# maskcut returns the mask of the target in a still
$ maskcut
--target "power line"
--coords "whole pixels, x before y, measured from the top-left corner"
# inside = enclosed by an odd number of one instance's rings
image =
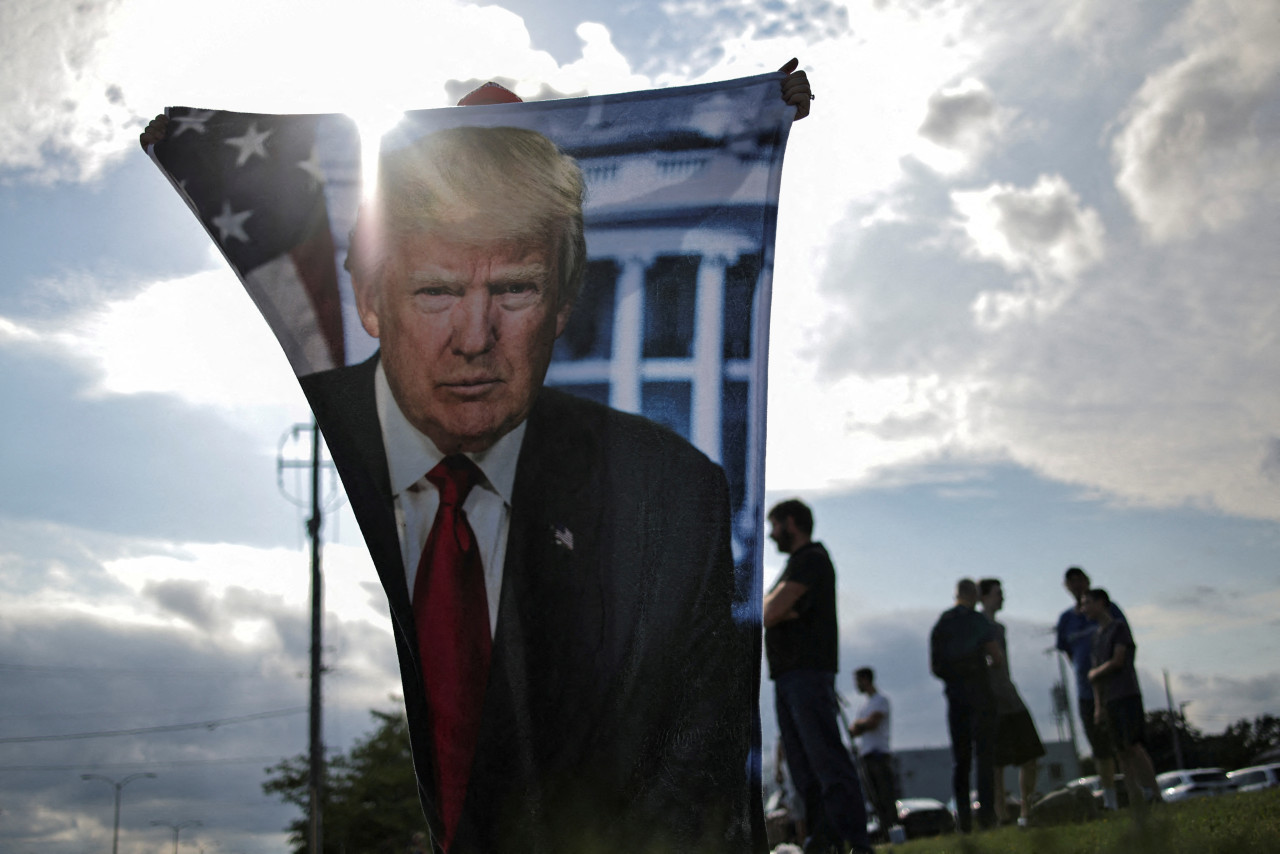
[[[249,715],[197,722],[120,730],[36,736],[6,737],[0,738],[0,744],[62,741],[167,732],[196,729],[213,729],[219,726],[298,714],[307,711],[307,707],[293,707],[286,709],[264,712]]]
[[[141,715],[154,716],[181,717],[209,713],[210,703],[188,702],[161,708],[153,704],[146,707],[132,707],[126,708],[114,702],[110,709],[89,709],[55,712],[37,707],[33,710],[0,715],[0,724],[37,719],[46,724],[56,721],[71,721],[89,719],[97,721],[104,726],[110,726],[113,719],[125,719],[120,725],[137,719]],[[261,686],[246,686],[242,691],[220,690],[217,698],[226,706],[254,704],[264,701]],[[152,698],[139,696],[139,702],[148,701]],[[292,699],[286,696],[265,699]],[[15,727],[9,726],[11,732]]]
[[[121,771],[142,768],[165,768],[199,766],[213,766],[243,764],[277,763],[288,757],[273,756],[241,757],[200,760],[196,759],[123,763],[94,764],[88,765],[82,763],[70,765],[0,765],[0,771],[101,771],[108,770]]]
[[[36,665],[6,662],[0,662],[0,672],[25,673],[36,675],[62,675],[73,676],[96,675],[111,675],[115,676],[128,675],[144,676],[205,677],[212,675],[258,677],[262,675],[258,670],[240,670],[221,668],[174,668],[170,667],[144,668],[122,668],[76,665]]]

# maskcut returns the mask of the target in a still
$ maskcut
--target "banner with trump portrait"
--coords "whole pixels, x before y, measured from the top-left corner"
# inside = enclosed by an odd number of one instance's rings
[[[363,187],[359,133],[342,115],[264,115],[173,107],[153,157],[205,226],[274,331],[309,399],[386,593],[399,658],[419,790],[435,851],[758,851],[764,847],[759,772],[760,567],[768,317],[775,218],[783,153],[794,109],[782,101],[777,73],[716,84],[555,101],[499,103],[409,113],[381,141],[375,185]]]

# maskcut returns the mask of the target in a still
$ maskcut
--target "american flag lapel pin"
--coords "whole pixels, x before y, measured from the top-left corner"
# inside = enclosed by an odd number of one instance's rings
[[[566,527],[559,525],[553,525],[554,542],[556,546],[567,551],[572,551],[574,547],[574,540],[573,533]]]

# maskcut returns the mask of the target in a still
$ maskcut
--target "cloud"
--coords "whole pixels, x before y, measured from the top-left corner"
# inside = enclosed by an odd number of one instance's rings
[[[951,198],[960,218],[959,227],[968,239],[968,251],[977,257],[998,262],[1011,272],[1030,274],[1016,281],[1013,288],[979,292],[973,303],[974,318],[983,328],[997,328],[1020,316],[1034,318],[1056,310],[1067,297],[1078,275],[1102,260],[1104,253],[1104,228],[1097,211],[1082,206],[1080,199],[1061,176],[1041,176],[1030,189],[997,184],[978,191],[955,191]]]
[[[654,85],[651,78],[633,71],[631,63],[614,44],[614,38],[609,28],[599,22],[582,22],[574,30],[580,44],[580,57],[562,65],[540,61],[533,63],[523,62],[517,57],[504,65],[504,70],[512,72],[524,70],[520,76],[477,77],[466,80],[449,80],[445,85],[449,104],[490,79],[513,90],[526,101],[531,101],[648,89]]]
[[[819,372],[772,384],[770,475],[779,490],[787,481],[805,486],[875,482],[876,471],[926,459],[1010,460],[1049,477],[1125,504],[1166,507],[1186,504],[1259,518],[1280,518],[1280,503],[1266,462],[1280,408],[1280,334],[1274,331],[1280,296],[1265,283],[1280,253],[1258,225],[1198,241],[1178,251],[1129,248],[1082,272],[1069,286],[1052,279],[1056,234],[1071,248],[1071,230],[1030,232],[1023,255],[997,233],[1012,269],[959,255],[921,220],[921,206],[904,205],[910,221],[878,223],[858,231],[834,252],[826,290],[828,323],[812,344]],[[1052,311],[1006,311],[996,324],[973,312],[985,295],[1052,299]],[[804,450],[812,440],[829,449],[818,463]],[[1028,271],[1036,263],[1044,265],[1045,285]]]
[[[59,330],[46,339],[102,371],[98,395],[166,394],[195,406],[214,406],[229,412],[259,407],[293,411],[299,421],[308,412],[302,393],[280,347],[233,272],[218,259],[219,268],[180,278],[149,283],[128,297],[105,301],[93,309],[71,318],[59,318]]]
[[[1014,119],[1014,111],[998,106],[992,92],[979,80],[968,79],[955,86],[946,87],[934,93],[929,99],[925,118],[919,129],[920,135],[938,148],[917,150],[917,156],[934,168],[946,172],[956,172],[975,165],[999,142]]]
[[[958,147],[964,143],[966,137],[985,130],[995,117],[996,109],[992,94],[978,81],[967,81],[961,86],[940,91],[930,98],[926,118],[920,129],[921,135],[941,146]]]
[[[650,50],[661,50],[668,65],[675,65],[678,74],[693,76],[725,59],[726,44],[742,41],[764,42],[789,40],[799,44],[814,44],[848,35],[852,32],[849,11],[845,5],[829,0],[776,0],[761,3],[756,0],[663,0],[661,8],[667,20],[666,25],[650,35]],[[780,56],[775,68],[790,56]]]
[[[979,191],[955,191],[951,199],[960,217],[960,226],[969,241],[969,250],[978,257],[996,261],[1010,271],[1031,273],[1038,281],[1069,280],[1098,263],[1104,255],[1104,229],[1098,212],[1082,205],[1079,197],[1061,175],[1041,175],[1030,188],[1022,188],[1006,184],[994,184]]]
[[[260,792],[264,768],[282,757],[303,752],[306,739],[306,652],[286,658],[257,649],[211,644],[171,629],[129,626],[71,611],[52,616],[6,608],[0,638],[6,650],[3,675],[10,689],[0,701],[0,713],[8,736],[49,736],[116,731],[244,717],[266,712],[289,711],[287,715],[174,731],[46,741],[5,745],[4,799],[7,819],[0,833],[0,846],[15,850],[35,838],[54,851],[63,839],[69,847],[111,845],[112,792],[98,780],[81,781],[80,773],[98,773],[118,781],[139,770],[155,773],[156,779],[138,779],[126,786],[121,817],[121,841],[159,851],[166,837],[148,824],[151,819],[198,819],[205,824],[183,841],[207,834],[231,847],[278,849],[293,809]],[[327,741],[341,747],[368,725],[365,707],[349,705],[344,689],[333,680],[326,698]]]
[[[1226,238],[1196,242],[1184,252],[1133,250],[1087,277],[1049,323],[1024,324],[990,340],[986,356],[992,381],[979,409],[987,437],[1003,443],[1017,459],[1066,482],[1092,485],[1131,502],[1164,506],[1188,503],[1255,518],[1280,518],[1280,499],[1259,464],[1271,432],[1265,425],[1280,417],[1280,400],[1270,391],[1280,379],[1280,337],[1269,326],[1280,306],[1280,296],[1264,285],[1267,264],[1280,262],[1280,253],[1265,240],[1258,225]]]
[[[1131,610],[1130,623],[1143,625],[1147,637],[1161,640],[1204,639],[1209,635],[1224,632],[1230,634],[1243,633],[1250,630],[1268,631],[1273,629],[1280,600],[1280,591],[1272,590],[1261,591],[1244,587],[1221,589],[1205,585],[1199,585],[1189,588],[1176,588],[1156,597],[1155,601]]]
[[[819,112],[792,133],[785,210],[797,204],[827,230],[787,232],[781,219],[771,349],[771,382],[769,481],[775,488],[837,488],[873,484],[893,469],[930,460],[1007,460],[1120,505],[1200,507],[1257,518],[1280,518],[1269,453],[1280,411],[1280,334],[1274,332],[1280,299],[1270,282],[1280,254],[1268,229],[1276,203],[1255,191],[1268,181],[1240,191],[1251,216],[1159,246],[1142,241],[1098,148],[1133,120],[1125,103],[1143,84],[1162,14],[1151,8],[1120,16],[1102,54],[1080,55],[1098,41],[1079,37],[1104,25],[1096,12],[1072,5],[1082,15],[1072,33],[1051,34],[1055,22],[1031,12],[998,28],[980,14],[949,32],[947,75],[925,88],[896,88],[900,102],[921,107],[908,129],[914,138],[931,98],[952,110],[935,110],[929,133],[946,141],[998,99],[1018,114],[1018,138],[1001,137],[980,164],[981,183],[901,157],[914,146],[897,136],[906,108],[870,103],[839,107],[839,115],[875,116],[875,122],[843,125],[815,152],[804,131],[830,119]],[[1151,150],[1168,150],[1180,175],[1213,176],[1172,137],[1160,137]],[[1025,75],[1025,44],[1033,35],[1044,50],[1045,74]],[[1230,37],[1211,30],[1182,48],[1193,53]],[[1269,104],[1280,88],[1267,77],[1255,94]],[[1266,63],[1252,56],[1259,36],[1249,35],[1240,62]],[[901,156],[890,169],[877,159],[880,144]],[[1259,130],[1272,120],[1265,108],[1254,117]],[[850,62],[841,71],[875,79]],[[878,144],[849,146],[872,132]],[[803,169],[822,163],[823,175],[797,172]],[[825,447],[819,463],[804,448]],[[837,210],[827,195],[845,200]]]
[[[101,68],[115,2],[42,2],[18,0],[0,5],[0,173],[15,172],[35,181],[84,180],[95,177],[133,131],[136,115],[130,108],[124,92]]]
[[[208,595],[209,585],[205,582],[198,582],[174,579],[149,582],[144,586],[142,593],[145,598],[152,599],[162,610],[174,614],[207,632],[214,628],[213,604]]]
[[[210,408],[188,406],[170,396],[96,394],[97,378],[92,369],[48,340],[0,340],[0,390],[8,404],[0,412],[0,462],[10,483],[22,483],[23,488],[0,491],[0,515],[18,519],[52,521],[78,527],[138,536],[211,541],[225,539],[269,544],[289,538],[291,510],[277,495],[274,453]]]
[[[258,719],[180,730],[5,745],[5,776],[0,788],[8,819],[0,830],[0,847],[10,848],[29,838],[90,840],[110,845],[111,798],[100,782],[81,783],[79,773],[99,773],[118,780],[139,770],[158,774],[157,780],[139,780],[129,785],[121,838],[147,839],[150,818],[171,816],[175,808],[205,823],[202,832],[246,850],[277,848],[294,809],[259,791],[265,766],[305,751],[310,640],[306,552],[195,544],[157,545],[148,550],[124,538],[0,521],[0,543],[21,550],[27,565],[17,567],[8,551],[0,550],[0,643],[6,651],[0,669],[10,690],[0,696],[0,716],[7,736],[43,736],[116,731],[267,715]],[[374,604],[366,589],[372,575],[367,556],[340,544],[325,549],[329,609],[324,618],[324,738],[338,751],[368,729],[367,708],[393,708],[400,678],[384,602]],[[14,583],[18,575],[44,580],[43,584]],[[43,540],[45,555],[28,544]],[[267,630],[243,631],[251,623]]]
[[[1189,673],[1181,672],[1173,675],[1171,687],[1175,704],[1191,699],[1185,710],[1190,723],[1208,734],[1221,733],[1229,725],[1243,719],[1251,721],[1260,715],[1275,709],[1280,701],[1280,673],[1243,678],[1205,673]]]
[[[581,58],[559,69],[547,80],[542,82],[539,86],[549,86],[560,91],[592,92],[641,90],[652,87],[652,81],[646,76],[633,73],[628,59],[614,46],[609,29],[600,23],[587,22],[579,24],[575,30],[583,45]]]
[[[0,175],[35,182],[90,181],[131,149],[146,120],[166,106],[183,104],[248,112],[349,112],[358,118],[382,116],[402,110],[452,105],[445,80],[491,79],[496,72],[515,82],[516,91],[533,97],[545,91],[599,93],[649,87],[650,79],[633,73],[602,24],[582,22],[576,31],[583,44],[581,57],[562,67],[546,52],[533,49],[522,17],[502,7],[449,0],[372,0],[361,5],[359,16],[342,0],[316,0],[302,12],[293,3],[226,0],[193,16],[190,5],[151,0],[99,2],[16,0],[0,9]]]
[[[1171,30],[1184,55],[1149,76],[1131,102],[1112,147],[1117,186],[1149,235],[1158,242],[1185,238],[1204,231],[1219,232],[1259,212],[1259,205],[1272,202],[1275,175],[1280,173],[1280,21],[1270,7],[1245,0],[1197,0]]]
[[[1280,437],[1273,436],[1267,438],[1264,443],[1263,459],[1261,465],[1261,470],[1264,476],[1273,481],[1280,482]]]

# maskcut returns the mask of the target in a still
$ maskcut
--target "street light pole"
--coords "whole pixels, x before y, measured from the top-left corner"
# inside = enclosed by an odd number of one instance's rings
[[[121,794],[123,787],[133,780],[144,778],[156,778],[156,774],[149,772],[144,772],[127,776],[121,781],[117,782],[112,779],[102,775],[87,773],[81,775],[83,781],[96,779],[106,782],[114,788],[114,817],[112,854],[118,854],[118,843],[121,803]]]
[[[202,822],[198,820],[189,819],[176,824],[172,824],[165,822],[153,820],[149,823],[153,826],[162,826],[171,828],[173,831],[174,845],[173,854],[178,854],[179,835],[181,830],[188,827],[195,827],[202,826]]]

